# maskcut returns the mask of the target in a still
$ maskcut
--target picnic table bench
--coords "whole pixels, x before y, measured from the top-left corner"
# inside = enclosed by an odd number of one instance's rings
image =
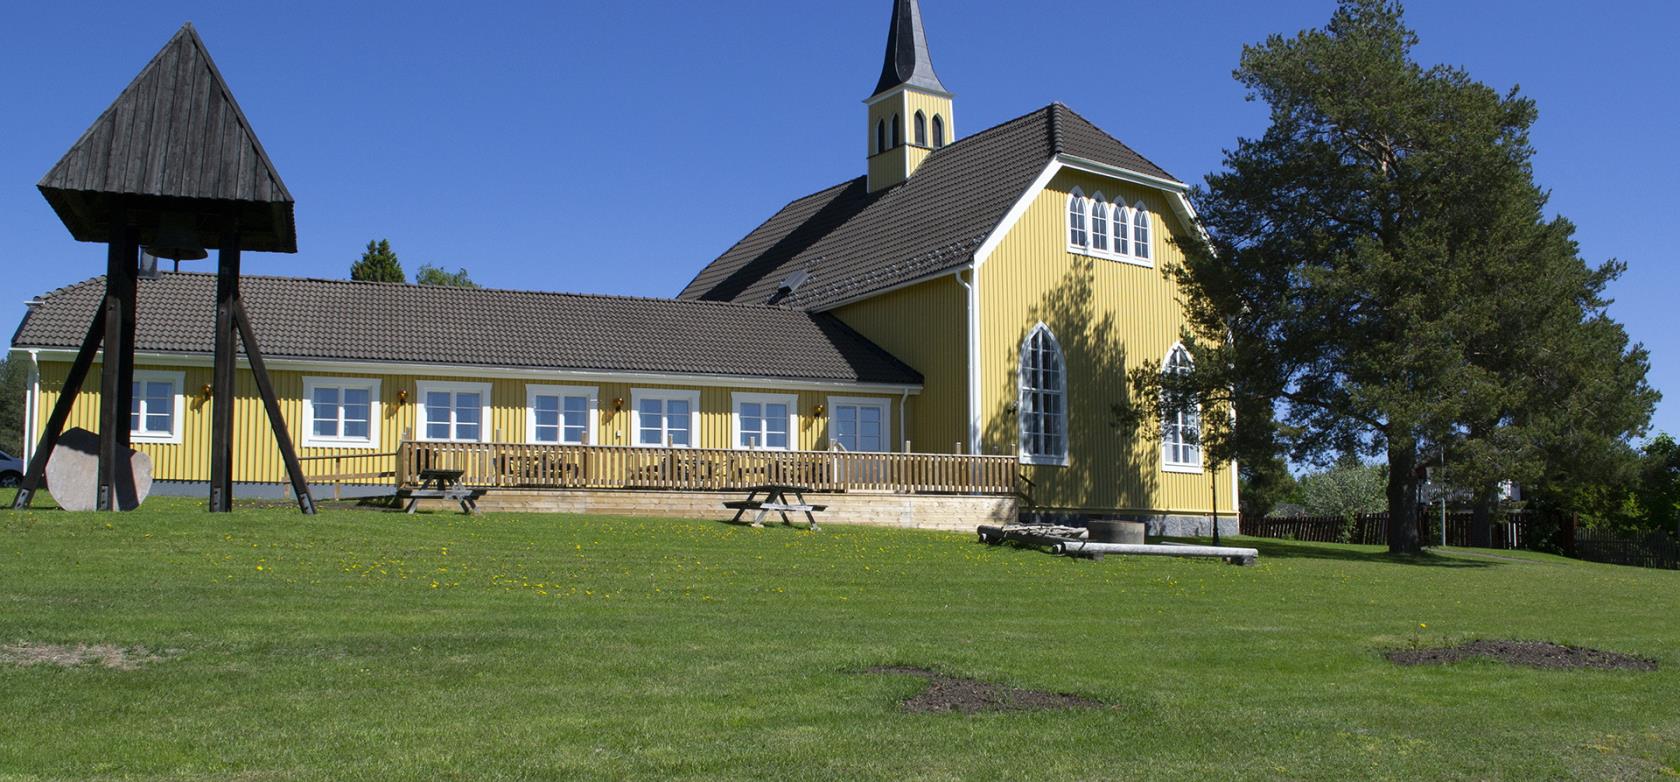
[[[409,499],[405,510],[407,514],[414,514],[421,499],[440,499],[459,502],[464,514],[471,515],[477,512],[477,500],[487,493],[487,489],[468,487],[461,483],[462,470],[427,469],[419,473],[420,488],[404,490],[399,494]]]
[[[788,516],[789,512],[804,512],[808,522],[808,530],[820,530],[813,513],[825,511],[828,506],[808,503],[804,497],[804,493],[812,491],[809,487],[773,484],[750,487],[747,500],[723,502],[724,508],[737,510],[731,522],[739,522],[747,511],[756,509],[757,513],[750,526],[762,529],[764,517],[770,512],[779,512],[784,525],[792,525]],[[791,493],[793,500],[787,498]]]

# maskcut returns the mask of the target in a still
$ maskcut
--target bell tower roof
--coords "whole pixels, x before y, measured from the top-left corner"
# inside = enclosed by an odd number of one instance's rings
[[[893,0],[893,9],[882,73],[873,95],[878,95],[900,86],[909,86],[944,95],[949,94],[934,71],[927,43],[918,0]]]

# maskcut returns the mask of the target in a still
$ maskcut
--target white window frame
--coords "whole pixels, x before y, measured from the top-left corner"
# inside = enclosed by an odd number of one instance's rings
[[[303,401],[303,421],[302,446],[307,447],[371,449],[379,448],[382,421],[381,392],[382,380],[374,378],[316,376],[306,376],[304,380]],[[370,403],[369,436],[365,438],[351,438],[342,435],[342,417],[340,421],[340,435],[335,437],[322,437],[314,434],[314,425],[316,418],[314,410],[314,391],[320,387],[335,387],[341,390],[353,388],[368,390]]]
[[[645,448],[698,448],[701,437],[700,424],[700,391],[684,389],[667,389],[633,388],[631,395],[631,425],[629,434],[633,446]],[[678,400],[689,401],[690,421],[690,441],[688,445],[645,444],[641,442],[641,402],[645,399],[658,399],[663,401]]]
[[[1033,327],[1021,343],[1016,367],[1017,385],[1016,420],[1019,461],[1024,464],[1043,466],[1068,466],[1069,461],[1071,422],[1068,387],[1068,368],[1066,356],[1052,330],[1042,320]],[[1024,360],[1033,337],[1041,332],[1047,337],[1059,361],[1060,388],[1054,390],[1059,394],[1062,406],[1060,420],[1060,453],[1033,454],[1026,447],[1026,430],[1022,418],[1026,409],[1026,397],[1028,390],[1024,368]]]
[[[133,374],[133,382],[143,384],[149,382],[168,382],[172,384],[173,410],[171,420],[171,431],[167,433],[140,431],[129,431],[130,442],[137,442],[167,444],[180,444],[183,440],[185,400],[184,391],[185,371],[136,370]],[[132,410],[124,410],[122,413],[132,426]],[[142,407],[142,427],[146,408]],[[135,397],[139,400],[144,404],[142,397]]]
[[[828,428],[824,435],[831,449],[837,441],[832,427],[835,413],[840,406],[873,407],[881,412],[882,440],[885,449],[881,453],[894,453],[896,444],[892,440],[894,430],[892,424],[892,400],[882,398],[864,397],[829,396],[826,403]],[[873,452],[859,451],[865,453]]]
[[[1199,437],[1201,428],[1201,410],[1199,404],[1195,413],[1199,441],[1195,445],[1197,459],[1193,462],[1172,461],[1168,456],[1169,450],[1173,443],[1168,441],[1164,430],[1167,422],[1162,422],[1163,430],[1161,454],[1162,468],[1165,472],[1189,474],[1200,474],[1204,472],[1204,449]],[[1163,371],[1170,371],[1172,356],[1179,351],[1184,351],[1185,357],[1193,367],[1194,359],[1182,343],[1174,343],[1165,356],[1162,363]],[[1183,425],[1182,420],[1175,423],[1176,431],[1182,431]],[[1181,447],[1185,447],[1181,439],[1178,443]]]
[[[492,441],[491,398],[492,384],[487,382],[431,381],[416,381],[416,412],[415,427],[416,439],[426,442],[473,442],[488,443]],[[479,438],[475,440],[463,440],[453,437],[458,424],[454,419],[452,402],[449,438],[432,438],[428,436],[427,397],[430,392],[447,392],[453,394],[465,392],[476,392],[480,394],[481,405],[479,431]]]
[[[1111,234],[1110,219],[1114,211],[1103,194],[1099,190],[1092,198],[1088,199],[1088,210],[1087,223],[1089,227],[1088,236],[1088,252],[1093,255],[1105,257],[1114,254],[1110,248]],[[1103,227],[1101,233],[1102,247],[1097,246],[1099,233],[1097,229],[1098,215],[1101,209]]]
[[[1128,257],[1133,258],[1140,263],[1152,265],[1153,259],[1153,246],[1154,228],[1150,211],[1142,200],[1138,200],[1131,208],[1131,216],[1133,220],[1131,228],[1131,245]],[[1141,243],[1139,240],[1139,225],[1140,221],[1146,238]],[[1144,251],[1139,252],[1140,246]]]
[[[1082,254],[1089,253],[1090,209],[1082,190],[1076,186],[1070,193],[1064,211],[1064,238],[1070,251]],[[1084,243],[1075,240],[1075,230],[1084,236]],[[1079,226],[1074,225],[1075,209],[1078,210]]]
[[[731,448],[738,450],[798,450],[799,430],[799,398],[797,394],[792,394],[761,392],[733,392],[731,403]],[[741,444],[742,426],[740,408],[743,403],[774,404],[786,404],[788,411],[788,445],[784,448],[778,448],[765,445],[749,448]]]
[[[565,445],[598,444],[599,392],[596,386],[570,386],[535,384],[526,384],[525,420],[525,442],[534,445]],[[556,442],[539,441],[536,434],[537,426],[535,403],[537,396],[580,397],[586,398],[586,410],[585,443],[579,443],[565,441],[564,404],[560,407],[560,440]]]

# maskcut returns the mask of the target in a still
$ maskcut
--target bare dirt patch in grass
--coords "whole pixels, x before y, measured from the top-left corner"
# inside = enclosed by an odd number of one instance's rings
[[[1398,665],[1441,665],[1474,658],[1490,659],[1510,664],[1545,669],[1580,670],[1618,670],[1655,671],[1658,663],[1652,659],[1588,648],[1567,646],[1546,642],[1503,640],[1475,640],[1450,647],[1395,650],[1384,653],[1387,659]]]
[[[166,659],[170,653],[155,653],[143,647],[123,647],[107,644],[85,645],[63,645],[20,642],[0,646],[0,663],[22,666],[49,665],[67,668],[90,664],[98,664],[115,670],[134,670],[144,665]]]
[[[901,703],[904,712],[919,714],[958,712],[968,714],[988,712],[1038,711],[1105,708],[1109,705],[1081,696],[1002,686],[973,679],[949,676],[930,670],[908,666],[876,666],[863,671],[870,674],[915,676],[927,680],[928,685],[920,692]]]

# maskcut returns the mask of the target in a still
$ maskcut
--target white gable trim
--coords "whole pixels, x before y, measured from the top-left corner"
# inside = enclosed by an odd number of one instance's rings
[[[1052,159],[1024,192],[975,252],[973,263],[976,268],[981,267],[1018,222],[1057,173],[1066,168],[1111,178],[1165,192],[1172,210],[1186,228],[1206,238],[1198,219],[1186,196],[1188,188],[1185,184],[1074,156],[1063,154]]]
[[[1062,161],[1065,167],[1164,191],[1169,196],[1168,203],[1185,227],[1206,239],[1206,235],[1194,210],[1187,198],[1188,186],[1181,182],[1155,177],[1072,155],[1059,155],[1058,160]]]
[[[1052,159],[1012,206],[999,223],[976,250],[973,257],[973,266],[977,269],[981,266],[1018,222],[1055,175],[1065,166],[1061,159]]]

